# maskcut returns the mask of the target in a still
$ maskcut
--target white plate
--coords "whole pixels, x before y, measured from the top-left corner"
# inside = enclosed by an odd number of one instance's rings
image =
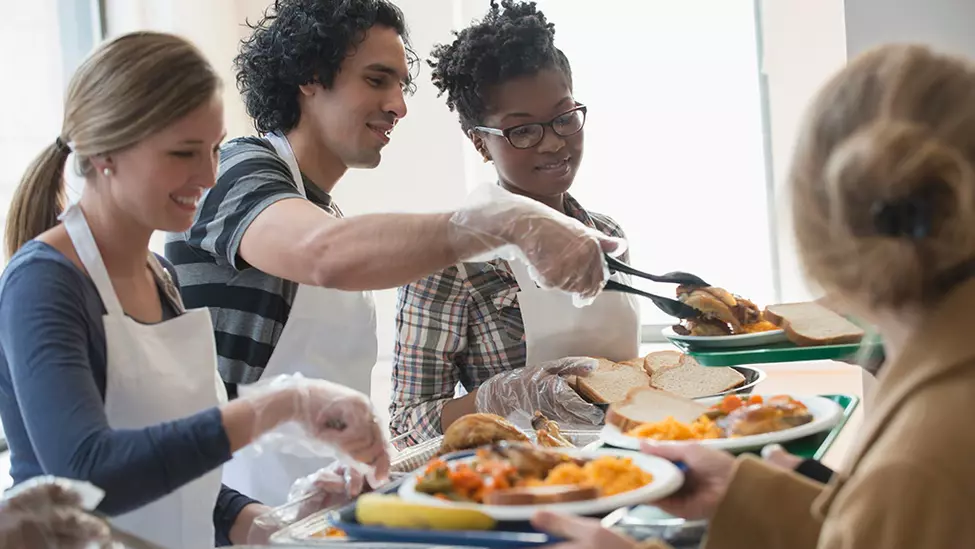
[[[601,433],[601,438],[605,443],[615,447],[638,450],[644,440],[651,445],[676,445],[697,443],[704,446],[731,451],[741,451],[757,449],[769,444],[788,442],[831,429],[842,419],[843,409],[835,402],[826,398],[817,396],[803,397],[793,396],[793,398],[803,403],[813,416],[813,421],[800,426],[765,434],[731,438],[678,441],[662,441],[642,439],[625,435],[614,425],[605,425]],[[710,406],[721,401],[723,397],[699,399],[702,404]],[[767,398],[775,395],[761,395]]]
[[[596,450],[565,450],[565,452],[578,457],[591,458],[602,456],[630,457],[635,464],[653,475],[653,482],[635,490],[593,500],[539,505],[502,506],[444,501],[431,495],[417,492],[415,488],[421,471],[417,471],[403,482],[398,492],[404,500],[436,506],[472,509],[482,512],[500,521],[528,521],[538,510],[547,510],[561,513],[579,515],[594,515],[611,512],[621,507],[626,507],[655,501],[674,493],[682,486],[684,477],[680,470],[671,462],[658,457],[617,449],[600,449]],[[453,460],[449,463],[462,463],[472,461],[475,457]]]
[[[661,331],[662,335],[670,340],[685,343],[693,348],[700,349],[718,348],[723,349],[744,348],[769,345],[788,341],[785,331],[781,329],[755,333],[721,336],[686,336],[677,334],[669,325]]]

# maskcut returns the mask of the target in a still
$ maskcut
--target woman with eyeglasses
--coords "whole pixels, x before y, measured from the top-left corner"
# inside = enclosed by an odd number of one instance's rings
[[[538,288],[521,261],[464,262],[400,289],[397,320],[398,334],[392,377],[391,429],[396,434],[408,434],[404,446],[437,436],[463,415],[480,412],[508,417],[537,410],[565,425],[599,425],[603,412],[580,398],[567,383],[566,377],[594,368],[596,356],[625,361],[638,355],[639,316],[637,303],[627,294],[604,292],[590,306],[576,307],[568,294]],[[624,238],[621,228],[608,216],[587,211],[569,193],[582,159],[587,108],[573,97],[572,72],[566,57],[554,44],[554,27],[532,2],[504,1],[492,4],[485,18],[458,32],[453,43],[435,46],[431,61],[433,83],[447,96],[448,107],[459,114],[461,128],[484,160],[495,165],[499,186],[508,192],[532,198],[609,236]],[[469,393],[455,399],[458,382]]]

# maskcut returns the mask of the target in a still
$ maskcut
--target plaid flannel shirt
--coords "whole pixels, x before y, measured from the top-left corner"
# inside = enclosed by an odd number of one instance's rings
[[[409,446],[442,434],[441,415],[444,405],[454,397],[458,382],[469,392],[494,375],[526,366],[525,330],[517,298],[519,287],[506,260],[495,260],[488,262],[458,264],[400,289],[398,294],[397,329],[398,333],[393,362],[390,413],[390,426],[394,436],[410,433],[399,445]],[[567,195],[565,201],[566,213],[588,226],[610,236],[626,238],[619,225],[609,217],[584,210],[577,201]]]

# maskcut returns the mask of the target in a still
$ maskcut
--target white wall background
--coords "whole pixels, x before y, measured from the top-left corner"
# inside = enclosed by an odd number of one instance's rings
[[[0,234],[6,218],[8,204],[15,188],[27,167],[43,148],[54,142],[61,128],[63,108],[63,95],[66,84],[62,71],[61,30],[59,25],[57,0],[33,0],[29,2],[18,2],[13,10],[5,9],[0,24],[0,96],[0,118],[3,122],[4,131],[0,132]],[[30,45],[32,55],[22,55],[25,43]],[[0,267],[4,264],[6,252],[0,249]]]
[[[767,94],[774,188],[773,204],[772,231],[775,236],[783,301],[802,301],[814,296],[804,282],[797,260],[789,210],[786,179],[798,131],[807,105],[821,85],[832,75],[843,67],[846,61],[846,40],[844,22],[844,0],[761,0],[764,55],[762,70],[768,81]]]

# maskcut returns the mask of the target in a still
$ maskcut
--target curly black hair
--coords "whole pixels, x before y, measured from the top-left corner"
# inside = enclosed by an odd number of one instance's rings
[[[518,77],[534,74],[543,69],[552,68],[562,70],[572,86],[571,70],[567,57],[554,45],[555,25],[548,22],[544,14],[536,8],[536,2],[520,2],[513,0],[491,1],[489,11],[483,19],[454,34],[455,40],[450,44],[437,44],[427,62],[432,69],[432,80],[440,95],[447,94],[447,104],[451,111],[458,112],[462,129],[466,133],[474,126],[480,124],[486,111],[486,96],[494,86]]]
[[[248,39],[242,41],[239,54],[234,58],[237,86],[243,98],[247,112],[253,118],[256,129],[261,132],[279,131],[286,132],[297,126],[300,114],[297,96],[298,86],[317,81],[327,86],[332,84],[349,49],[362,41],[366,31],[377,24],[395,29],[404,40],[410,74],[406,91],[413,92],[413,70],[419,59],[411,47],[403,12],[388,0],[276,0],[257,24],[246,23],[254,31]]]

